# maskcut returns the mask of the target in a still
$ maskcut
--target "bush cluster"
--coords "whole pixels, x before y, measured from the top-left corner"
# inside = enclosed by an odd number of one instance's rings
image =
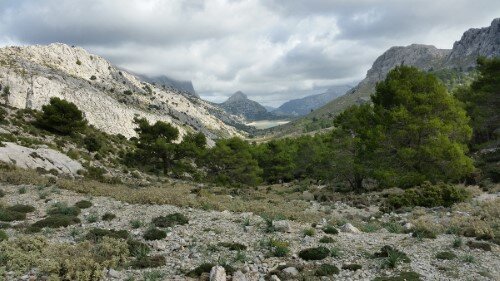
[[[182,214],[178,213],[173,213],[175,214],[171,214],[164,216],[157,217],[152,219],[152,223],[157,227],[171,227],[175,225],[183,225],[188,224],[189,221],[187,217]]]
[[[305,260],[320,260],[324,259],[330,255],[330,250],[325,247],[321,246],[320,247],[304,249],[299,252],[299,257]]]

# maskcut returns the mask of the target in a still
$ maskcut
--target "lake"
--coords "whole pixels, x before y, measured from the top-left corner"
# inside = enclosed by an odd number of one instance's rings
[[[291,122],[287,120],[261,120],[257,121],[254,121],[250,123],[248,123],[245,125],[256,127],[254,128],[261,129],[265,129],[288,123],[289,122]]]

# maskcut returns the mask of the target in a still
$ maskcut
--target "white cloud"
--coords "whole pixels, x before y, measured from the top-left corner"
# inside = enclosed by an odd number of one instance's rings
[[[3,0],[0,4],[0,45],[61,42],[73,45],[80,45],[111,60],[115,64],[138,73],[167,75],[173,78],[192,80],[196,89],[202,96],[219,102],[240,89],[256,100],[275,105],[294,97],[286,94],[295,91],[353,82],[362,79],[375,58],[392,45],[407,45],[413,43],[433,44],[442,48],[450,48],[467,28],[485,26],[500,13],[500,2],[491,0],[446,0],[440,1],[422,0],[396,1],[362,0],[358,1],[338,0],[159,0]]]

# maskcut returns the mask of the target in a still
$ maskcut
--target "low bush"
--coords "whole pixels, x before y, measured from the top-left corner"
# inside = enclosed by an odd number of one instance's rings
[[[354,271],[360,270],[362,267],[361,265],[357,264],[344,264],[342,267],[343,270],[347,270]]]
[[[321,243],[334,243],[335,241],[332,237],[328,236],[324,236],[318,241]]]
[[[457,256],[453,252],[449,251],[445,251],[437,253],[435,257],[438,259],[445,260],[451,260],[456,258]]]
[[[178,213],[173,213],[175,214],[171,214],[164,216],[157,217],[152,219],[152,222],[155,226],[160,227],[171,227],[175,225],[183,225],[188,224],[189,221],[187,217],[182,214]]]
[[[166,264],[166,260],[164,256],[160,255],[155,255],[153,256],[147,256],[135,259],[135,260],[130,263],[130,266],[135,269],[153,268],[162,266]]]
[[[277,257],[283,257],[288,255],[290,251],[288,242],[283,240],[270,239],[269,241],[269,245],[271,252],[272,256]]]
[[[437,236],[437,234],[433,231],[431,229],[424,227],[420,226],[413,229],[412,237],[419,238],[419,239],[424,238],[435,239]]]
[[[240,251],[248,249],[246,248],[248,247],[244,245],[239,243],[229,242],[220,242],[219,245],[233,251]]]
[[[133,229],[136,229],[142,227],[144,225],[142,221],[138,220],[132,220],[131,219],[130,224]]]
[[[102,220],[106,221],[110,221],[116,218],[116,215],[112,213],[107,212],[102,216]]]
[[[204,273],[210,273],[211,269],[216,265],[212,263],[203,263],[201,264],[187,273],[186,274],[187,277],[196,278],[200,276]]]
[[[304,260],[321,260],[329,256],[330,252],[327,248],[320,246],[320,247],[305,249],[300,251],[298,255]]]
[[[8,240],[8,235],[4,232],[6,231],[0,230],[0,242],[7,240]]]
[[[23,220],[26,219],[26,214],[24,213],[13,211],[6,209],[0,209],[0,221],[8,222],[17,221]]]
[[[407,207],[413,207],[417,206],[426,207],[435,207],[439,206],[450,207],[456,203],[465,201],[471,197],[470,193],[465,188],[449,184],[441,183],[434,185],[428,182],[427,182],[418,187],[408,189],[401,193],[389,194],[382,208],[385,212],[396,210]]]
[[[468,241],[467,244],[468,247],[472,249],[480,249],[486,251],[491,251],[492,249],[490,244],[486,242],[480,242],[472,241]]]
[[[386,245],[381,248],[380,252],[375,253],[374,256],[379,258],[381,257],[385,258],[382,262],[382,268],[394,268],[401,263],[409,263],[410,261],[409,257],[403,252],[400,251],[390,246]]]
[[[150,228],[143,234],[144,239],[149,241],[152,240],[158,240],[166,238],[166,232],[162,230],[155,228]]]
[[[98,228],[94,228],[89,231],[85,237],[88,241],[89,240],[96,242],[101,240],[105,237],[108,237],[116,239],[126,239],[130,236],[126,230],[110,230]]]
[[[11,227],[10,223],[4,223],[0,222],[0,229],[6,229]]]
[[[6,194],[1,188],[0,191],[0,198],[4,197]]]
[[[7,207],[7,210],[22,213],[30,213],[35,211],[36,210],[35,207],[34,207],[30,205],[17,204],[15,205],[14,205]]]
[[[86,200],[82,200],[77,202],[76,202],[74,206],[77,207],[81,209],[86,209],[91,207],[92,205],[92,203],[90,201]]]
[[[55,215],[51,215],[47,217],[32,224],[32,227],[37,228],[42,228],[46,227],[51,228],[68,227],[67,226],[75,224],[80,223],[80,221],[77,217],[73,216],[63,215],[57,214]]]
[[[337,234],[339,233],[337,229],[334,226],[328,225],[322,230],[327,234]]]
[[[314,236],[315,234],[316,233],[314,228],[306,228],[308,229],[304,229],[303,232],[304,236]]]
[[[128,239],[127,242],[129,249],[129,251],[130,255],[139,259],[148,256],[148,255],[151,251],[150,247],[146,244],[136,240],[132,239]]]
[[[316,269],[315,274],[317,276],[327,276],[335,274],[337,274],[340,272],[338,268],[334,265],[328,264],[322,264]]]
[[[80,214],[80,209],[77,207],[71,207],[66,204],[68,203],[63,202],[59,202],[54,204],[47,210],[47,214],[52,215],[59,215],[72,216],[76,216]]]

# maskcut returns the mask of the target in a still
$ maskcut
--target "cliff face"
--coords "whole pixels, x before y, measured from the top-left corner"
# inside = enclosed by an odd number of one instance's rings
[[[105,132],[113,134],[122,134],[128,137],[135,135],[133,120],[135,116],[146,117],[151,123],[159,120],[171,123],[179,129],[182,135],[189,131],[199,131],[205,133],[209,139],[239,135],[238,130],[226,124],[209,112],[216,110],[213,105],[201,100],[189,97],[174,89],[166,88],[148,83],[129,73],[120,70],[101,57],[90,54],[82,48],[69,46],[62,44],[52,44],[47,46],[7,47],[0,49],[0,84],[4,89],[9,86],[9,93],[0,98],[0,102],[18,108],[28,108],[39,109],[53,97],[60,97],[76,104],[84,113],[89,122]]]

